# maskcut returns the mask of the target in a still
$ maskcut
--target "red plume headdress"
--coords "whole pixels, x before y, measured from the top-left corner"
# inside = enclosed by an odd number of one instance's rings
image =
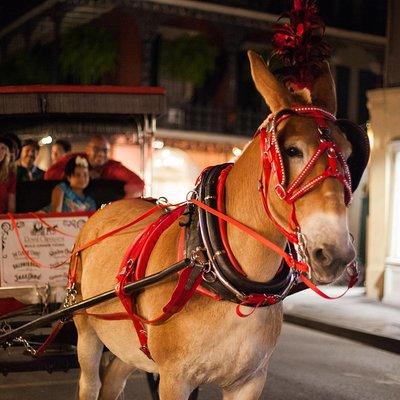
[[[330,45],[323,40],[323,36],[325,31],[325,26],[318,14],[318,9],[314,0],[294,0],[294,5],[291,11],[282,15],[279,19],[286,18],[290,19],[288,23],[273,25],[274,34],[273,38],[274,46],[274,50],[272,56],[280,59],[284,66],[278,72],[287,86],[294,91],[305,88],[311,88],[314,77],[317,73],[323,62],[330,57],[331,49]]]

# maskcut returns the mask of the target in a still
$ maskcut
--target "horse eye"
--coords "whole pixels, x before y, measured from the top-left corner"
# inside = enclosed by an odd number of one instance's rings
[[[299,158],[303,157],[303,153],[302,152],[299,148],[294,146],[289,146],[291,147],[285,148],[285,152],[288,157],[299,157]]]

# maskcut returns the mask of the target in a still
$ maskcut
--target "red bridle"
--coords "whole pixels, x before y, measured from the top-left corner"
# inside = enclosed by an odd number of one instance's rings
[[[332,139],[327,122],[337,123],[334,115],[320,108],[308,106],[281,110],[277,113],[270,114],[266,121],[266,126],[259,129],[261,152],[262,171],[259,183],[259,189],[266,213],[279,230],[291,242],[297,244],[299,240],[300,228],[296,216],[295,202],[325,180],[329,178],[339,179],[344,188],[346,206],[350,203],[352,198],[351,185],[351,175],[346,161],[337,145]],[[319,143],[317,150],[297,177],[288,185],[284,165],[277,138],[277,127],[285,120],[293,116],[313,118],[317,127],[317,139]],[[273,173],[275,174],[278,183],[274,186],[274,190],[277,196],[291,206],[291,212],[289,218],[289,229],[285,228],[273,215],[269,206],[268,191]],[[327,166],[323,172],[302,186],[305,179],[312,171],[320,157],[327,154]]]

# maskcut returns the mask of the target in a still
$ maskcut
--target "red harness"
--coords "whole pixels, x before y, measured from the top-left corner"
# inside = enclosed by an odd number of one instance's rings
[[[336,117],[325,110],[314,106],[300,106],[289,109],[285,109],[274,114],[270,114],[266,122],[266,128],[261,127],[256,134],[260,134],[260,142],[262,162],[262,174],[259,181],[259,189],[266,213],[270,219],[281,233],[287,238],[289,242],[298,245],[303,258],[307,258],[304,247],[304,241],[296,215],[295,202],[318,185],[328,178],[337,178],[344,188],[345,204],[349,205],[352,199],[351,176],[348,165],[341,151],[330,135],[330,131],[327,122],[337,123]],[[288,185],[285,173],[284,165],[277,138],[277,129],[280,123],[292,116],[299,116],[313,118],[317,126],[319,144],[317,150],[297,177]],[[290,205],[292,209],[289,218],[289,227],[290,231],[280,224],[274,217],[270,209],[268,201],[268,190],[272,174],[276,174],[278,183],[274,187],[276,195]],[[349,276],[348,288],[342,295],[335,297],[328,296],[312,283],[304,274],[300,274],[300,279],[310,288],[325,299],[335,299],[343,296],[358,281],[358,269],[355,262],[348,266],[346,270]],[[327,166],[323,172],[308,182],[301,186],[318,161],[325,153],[327,157]]]
[[[259,128],[262,157],[262,172],[259,189],[267,215],[291,243],[301,245],[301,231],[296,218],[295,207],[296,200],[313,189],[327,178],[334,178],[339,180],[345,188],[345,201],[347,206],[351,199],[351,177],[345,160],[337,146],[329,136],[327,121],[336,122],[335,117],[324,110],[314,107],[298,107],[270,115],[267,121],[267,128]],[[144,324],[158,324],[164,322],[175,313],[179,312],[199,287],[203,278],[201,270],[193,274],[194,262],[180,273],[177,285],[167,305],[163,307],[162,314],[151,320],[144,319],[135,312],[134,298],[125,294],[123,289],[126,284],[144,277],[150,255],[160,235],[182,215],[186,205],[179,205],[148,226],[129,248],[123,258],[117,278],[116,292],[128,313],[100,314],[87,313],[88,315],[104,319],[131,319],[137,332],[141,345],[141,350],[151,358],[147,343],[147,335]],[[319,146],[316,152],[296,179],[287,187],[285,172],[276,134],[278,125],[284,120],[294,115],[298,115],[312,118],[317,122]],[[189,201],[220,218],[220,229],[227,253],[239,271],[242,269],[235,259],[227,241],[225,223],[230,223],[253,237],[265,246],[280,254],[289,266],[299,271],[299,277],[309,287],[325,298],[331,298],[322,292],[305,276],[310,267],[302,260],[298,260],[247,226],[223,213],[223,204],[219,200],[218,211],[195,199]],[[276,174],[278,183],[274,189],[278,197],[291,205],[292,210],[289,220],[289,230],[282,226],[273,216],[269,207],[267,196],[272,174]],[[265,295],[255,295],[246,297],[241,304],[255,308],[261,305],[272,304],[277,301]],[[322,173],[301,187],[306,177],[310,174],[317,161],[323,154],[327,154],[328,165]],[[348,288],[340,297],[358,280],[354,264],[348,270],[350,277]],[[218,192],[223,194],[223,189],[228,169],[219,182]],[[246,316],[237,308],[238,315]],[[69,275],[75,276],[73,267]],[[140,216],[137,221],[144,219]],[[152,209],[147,215],[155,211]],[[70,279],[70,286],[74,280]]]
[[[147,333],[144,324],[156,325],[166,321],[174,314],[180,311],[187,302],[193,295],[195,291],[202,281],[202,271],[194,268],[193,262],[180,272],[178,282],[168,303],[164,306],[160,315],[150,320],[142,317],[137,314],[135,310],[135,306],[134,297],[125,293],[124,288],[127,284],[137,281],[145,277],[146,270],[149,259],[153,249],[162,233],[172,225],[185,211],[186,205],[178,205],[173,210],[166,213],[149,225],[127,250],[121,263],[117,277],[116,292],[127,313],[121,313],[99,314],[86,312],[87,315],[101,319],[111,320],[131,319],[138,336],[142,351],[151,359],[151,355],[147,343]],[[154,207],[145,214],[149,215],[158,209],[158,207]],[[165,209],[165,205],[160,207]]]
[[[327,121],[336,122],[335,116],[322,109],[314,107],[296,107],[292,109],[285,109],[268,117],[266,126],[259,129],[261,151],[263,168],[259,183],[259,187],[265,211],[270,219],[281,233],[292,243],[298,243],[298,236],[296,232],[300,232],[300,227],[296,217],[295,201],[312,190],[319,184],[328,178],[338,179],[345,188],[345,202],[347,206],[352,200],[350,171],[340,150],[330,135]],[[294,115],[313,118],[317,125],[319,147],[295,180],[289,186],[285,173],[284,165],[277,138],[277,127],[285,120]],[[290,205],[292,210],[289,219],[289,230],[283,227],[274,217],[270,210],[267,196],[272,173],[275,174],[278,182],[274,188],[276,195]],[[318,160],[326,153],[328,162],[326,169],[318,176],[301,186],[305,179],[311,172]],[[338,167],[342,167],[342,173]]]

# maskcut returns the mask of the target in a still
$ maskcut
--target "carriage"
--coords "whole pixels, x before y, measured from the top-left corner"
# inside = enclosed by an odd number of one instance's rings
[[[125,135],[140,147],[140,174],[144,177],[147,195],[151,195],[152,145],[156,124],[156,117],[166,111],[165,91],[161,88],[152,87],[62,86],[35,86],[0,87],[0,131],[5,132],[15,132],[20,137],[84,137],[95,133],[109,136],[116,133]],[[40,270],[34,263],[39,260],[43,265],[50,260],[37,259],[29,260],[22,253],[21,246],[16,237],[9,237],[8,230],[11,226],[10,216],[2,215],[1,219],[2,241],[2,255],[0,295],[0,315],[3,332],[8,324],[12,328],[58,308],[65,295],[67,263],[54,270],[56,275],[62,275],[61,279],[55,280],[45,272],[40,279],[34,279],[32,271]],[[88,213],[60,214],[40,214],[33,213],[49,203],[51,191],[58,181],[44,181],[21,182],[17,185],[16,228],[28,237],[43,231],[47,224],[63,226],[69,236],[58,234],[60,243],[53,251],[53,257],[60,253],[65,261],[81,224],[88,218]],[[72,324],[67,324],[60,332],[55,342],[42,357],[32,359],[27,350],[32,352],[35,345],[44,341],[50,329],[48,325],[35,330],[23,341],[1,353],[0,372],[6,374],[13,372],[40,370],[54,371],[77,367],[75,347],[76,343],[76,334]],[[123,181],[94,179],[88,190],[99,206],[124,197]],[[36,248],[28,245],[28,252],[34,258]],[[16,267],[19,272],[18,279],[12,274]],[[35,227],[36,231],[30,232],[31,227]]]

